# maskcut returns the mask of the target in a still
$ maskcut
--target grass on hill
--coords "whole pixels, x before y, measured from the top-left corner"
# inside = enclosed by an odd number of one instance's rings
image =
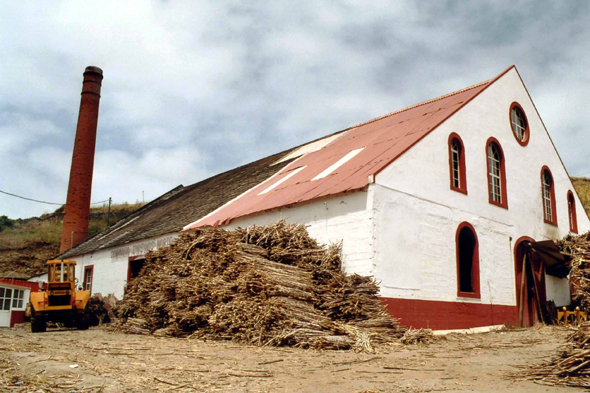
[[[32,243],[46,243],[59,244],[61,239],[61,235],[63,224],[63,207],[52,213],[44,215],[38,218],[34,218],[22,220],[14,220],[14,224],[0,232],[0,249],[13,248],[20,248]],[[91,208],[89,226],[89,237],[107,227],[107,219],[108,205]],[[112,225],[117,221],[143,206],[145,203],[137,203],[133,204],[125,203],[111,205],[110,225]]]
[[[587,214],[590,216],[590,179],[586,178],[572,178],[573,184],[585,209]]]

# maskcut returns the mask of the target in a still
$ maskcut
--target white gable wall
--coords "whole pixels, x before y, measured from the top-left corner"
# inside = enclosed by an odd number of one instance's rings
[[[513,251],[515,241],[525,235],[537,240],[555,239],[565,236],[569,232],[567,190],[575,191],[546,131],[514,67],[444,123],[377,175],[374,189],[375,277],[382,282],[382,296],[386,297],[488,303],[510,305],[516,305]],[[481,299],[457,298],[457,282],[455,236],[458,225],[465,220],[475,227],[479,242],[480,279]],[[503,149],[506,169],[508,210],[488,203],[486,144],[489,137],[495,137]],[[448,136],[455,131],[462,139],[465,151],[467,195],[451,190],[449,175]],[[541,167],[548,165],[554,179],[558,227],[544,223],[541,190]],[[513,101],[518,102],[526,113],[530,129],[530,139],[528,145],[524,147],[517,143],[510,126],[509,109]],[[558,305],[570,303],[566,281],[547,275],[547,298],[555,300]],[[590,230],[590,223],[576,194],[576,207],[579,233]]]

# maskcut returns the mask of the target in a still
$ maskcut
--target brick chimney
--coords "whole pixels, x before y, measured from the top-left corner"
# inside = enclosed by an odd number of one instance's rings
[[[72,248],[83,241],[88,236],[88,229],[95,148],[101,84],[103,77],[102,71],[99,67],[90,66],[85,69],[81,97],[81,101],[78,120],[68,190],[60,248],[60,253]]]

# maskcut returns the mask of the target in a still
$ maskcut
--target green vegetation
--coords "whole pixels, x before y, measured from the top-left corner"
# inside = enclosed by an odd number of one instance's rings
[[[579,196],[581,202],[585,209],[587,214],[590,215],[590,179],[586,178],[572,178],[573,184]]]
[[[1,216],[0,217],[0,231],[1,233],[4,229],[13,227],[15,222],[16,221],[12,220],[5,215]]]

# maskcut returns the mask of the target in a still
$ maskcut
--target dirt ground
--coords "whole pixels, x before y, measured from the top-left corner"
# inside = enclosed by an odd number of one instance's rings
[[[570,332],[567,328],[544,327],[469,335],[449,335],[433,344],[408,346],[397,344],[378,347],[373,355],[348,351],[325,351],[244,346],[229,342],[205,342],[197,340],[128,335],[108,332],[98,328],[82,331],[62,329],[33,334],[24,325],[13,329],[0,329],[0,392],[149,392],[160,391],[187,392],[408,392],[557,392],[580,391],[576,388],[546,386],[509,376],[521,367],[541,362],[554,355]]]

